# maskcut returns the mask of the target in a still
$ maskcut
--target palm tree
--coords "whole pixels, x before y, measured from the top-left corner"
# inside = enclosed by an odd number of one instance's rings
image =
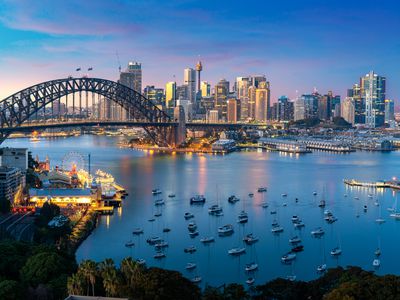
[[[67,285],[68,293],[74,295],[81,295],[83,294],[84,284],[85,284],[84,279],[81,273],[76,273],[69,277],[68,278]]]
[[[114,263],[112,259],[108,258],[99,264],[99,267],[100,273],[103,279],[103,285],[106,292],[107,296],[116,296],[119,283],[118,280],[117,271]]]
[[[126,258],[124,258],[121,262],[121,264],[120,269],[122,273],[127,281],[128,284],[132,286],[138,281],[142,278],[143,272],[143,266],[139,264],[130,257]]]
[[[91,260],[86,260],[82,261],[79,267],[78,272],[82,272],[81,273],[88,283],[87,294],[89,297],[89,284],[91,285],[92,289],[92,295],[94,296],[95,294],[94,287],[96,280],[96,276],[98,272],[96,262],[95,262]]]

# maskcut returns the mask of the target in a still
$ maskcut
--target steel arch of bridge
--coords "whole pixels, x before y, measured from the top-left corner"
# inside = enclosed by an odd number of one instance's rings
[[[79,92],[89,92],[103,96],[117,103],[127,111],[131,118],[139,121],[151,123],[171,123],[171,127],[161,126],[143,126],[155,142],[161,146],[170,146],[173,144],[174,128],[173,121],[170,117],[137,91],[116,82],[104,79],[82,77],[84,78],[70,78],[53,80],[37,84],[22,90],[0,101],[0,129],[1,133],[0,140],[0,144],[9,135],[10,129],[18,127],[37,112],[53,102],[65,96]]]

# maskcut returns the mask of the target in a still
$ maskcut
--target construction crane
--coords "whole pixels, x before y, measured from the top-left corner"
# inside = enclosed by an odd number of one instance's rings
[[[116,50],[116,54],[117,60],[119,67],[118,66],[119,72],[120,74],[121,72],[121,67],[120,58],[119,57],[118,50]]]

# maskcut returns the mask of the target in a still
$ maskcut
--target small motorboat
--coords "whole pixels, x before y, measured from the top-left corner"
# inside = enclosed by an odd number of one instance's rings
[[[241,211],[239,215],[238,216],[238,223],[247,223],[248,221],[248,215],[245,211]]]
[[[157,189],[153,189],[152,192],[153,195],[157,195],[162,193],[160,189],[156,188]]]
[[[193,253],[197,251],[196,247],[194,246],[190,246],[184,249],[185,254],[186,253]]]
[[[156,206],[160,206],[165,204],[165,201],[162,199],[157,199],[156,201],[155,199],[155,204]]]
[[[331,250],[330,254],[333,256],[339,256],[342,252],[342,251],[339,247],[335,247],[335,248]]]
[[[376,258],[377,259],[374,259],[372,263],[373,267],[378,268],[380,267],[380,260]]]
[[[327,205],[326,204],[325,200],[321,200],[319,204],[317,205],[321,208],[323,208]]]
[[[223,211],[223,208],[220,206],[216,204],[217,205],[211,205],[213,206],[209,207],[208,211],[210,215],[214,215]]]
[[[184,218],[187,220],[195,217],[194,216],[192,213],[188,212],[187,211],[184,215]]]
[[[254,262],[251,263],[247,264],[246,263],[245,270],[246,272],[250,272],[254,271],[258,269],[258,264]]]
[[[243,239],[243,240],[247,245],[251,245],[257,242],[258,240],[259,242],[259,238],[255,236],[251,233],[249,234],[247,234]]]
[[[269,208],[267,207],[269,206],[267,202],[263,202],[261,205],[261,207],[265,208]]]
[[[167,233],[171,231],[171,229],[169,228],[164,228],[163,231],[165,233]]]
[[[202,281],[202,277],[198,276],[197,276],[193,278],[192,277],[191,282],[196,284],[201,282]]]
[[[315,230],[311,231],[311,235],[315,237],[319,237],[325,234],[324,230],[320,227],[316,228]]]
[[[197,266],[195,263],[191,262],[190,262],[186,264],[185,269],[188,270],[192,270],[196,268]]]
[[[154,245],[162,241],[162,239],[161,238],[157,236],[154,236],[149,238],[145,241],[149,244],[152,245]]]
[[[228,202],[232,204],[234,204],[239,201],[241,200],[234,195],[232,195],[228,198]]]
[[[234,233],[234,229],[232,225],[231,224],[227,224],[227,225],[222,226],[218,228],[218,234],[221,236],[225,236],[230,235]]]
[[[332,215],[332,216],[327,217],[326,222],[327,220],[327,223],[331,224],[337,221],[339,219],[337,218],[336,217]]]
[[[255,278],[251,277],[247,279],[246,282],[247,285],[253,285],[255,281]]]
[[[272,233],[279,233],[284,231],[283,227],[282,227],[278,225],[277,226],[273,226],[273,228],[271,230]]]
[[[154,217],[158,217],[162,216],[162,213],[160,212],[158,212],[154,214]]]
[[[292,261],[295,259],[296,259],[296,255],[297,254],[293,253],[290,252],[286,254],[281,257],[281,261],[285,263]]]
[[[164,248],[169,247],[169,246],[168,242],[162,241],[157,242],[155,245],[154,243],[155,248]]]
[[[297,215],[294,215],[294,217],[293,215],[291,219],[293,223],[295,223],[301,220],[300,219]]]
[[[289,239],[289,243],[292,244],[296,244],[301,242],[301,239],[297,236],[293,236],[293,237]]]
[[[287,193],[282,193],[281,196],[283,197],[287,197]]]
[[[375,221],[376,223],[381,224],[385,223],[387,221],[385,219],[381,218],[377,218]]]
[[[211,243],[215,241],[214,237],[210,236],[212,237],[204,237],[200,239],[200,243],[201,241],[204,245],[205,244]]]
[[[319,265],[317,268],[317,272],[319,273],[322,273],[326,271],[327,269],[327,265],[325,264],[321,264],[323,265]]]
[[[294,252],[302,252],[304,250],[304,246],[303,245],[300,245],[293,247],[291,251]]]
[[[146,260],[141,258],[137,259],[136,260],[137,264],[141,265],[145,265],[146,264]]]
[[[367,213],[367,208],[368,210],[367,205],[364,205],[363,209],[365,213],[366,211]]]
[[[189,234],[190,237],[193,238],[199,235],[199,233],[196,229],[195,231],[190,231]]]
[[[174,198],[176,195],[173,193],[172,193],[167,196],[170,198]]]
[[[390,213],[390,217],[391,217],[397,220],[400,220],[400,212],[395,212],[391,214]]]
[[[125,247],[126,247],[130,248],[134,246],[134,242],[133,241],[129,241],[125,243]]]
[[[245,248],[244,248],[237,247],[233,248],[229,250],[228,249],[228,254],[231,255],[240,255],[244,253],[245,253]]]
[[[214,216],[219,217],[219,216],[223,216],[224,215],[223,211],[222,211],[215,213]]]
[[[267,192],[267,188],[265,187],[259,187],[257,191],[258,192],[260,193]]]
[[[315,191],[313,191],[313,195],[316,196],[317,194],[317,192]]]
[[[195,222],[190,222],[187,227],[188,227],[188,230],[193,232],[194,231],[197,229],[197,226]]]
[[[143,234],[144,232],[145,231],[141,228],[134,228],[132,232],[132,234],[137,235]]]
[[[282,204],[283,207],[287,207],[287,203],[286,202]]]
[[[375,256],[379,257],[381,255],[381,251],[380,248],[377,248],[374,253],[375,255]]]
[[[295,222],[294,225],[295,228],[299,228],[299,229],[306,226],[305,225],[302,221],[301,221],[297,221],[299,222]]]
[[[204,204],[206,200],[207,199],[203,196],[205,195],[197,195],[191,198],[190,199],[190,204]]]
[[[155,220],[155,218],[152,218],[148,219],[148,222],[154,222]]]
[[[254,193],[249,193],[248,195],[249,197],[253,197],[254,195]]]
[[[270,213],[271,215],[276,214],[277,214],[276,210],[274,210],[270,211]]]
[[[153,257],[156,259],[161,259],[166,257],[165,253],[161,252],[157,252]]]

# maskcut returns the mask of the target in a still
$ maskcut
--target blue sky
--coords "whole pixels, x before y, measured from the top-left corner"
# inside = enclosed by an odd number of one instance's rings
[[[121,1],[79,1],[38,1],[0,0],[0,99],[25,87],[46,80],[76,75],[75,68],[79,66],[85,68],[93,66],[93,76],[114,79],[118,77],[117,50],[123,69],[129,60],[142,61],[144,85],[151,84],[163,87],[166,82],[175,79],[180,84],[183,79],[183,68],[194,66],[200,54],[203,65],[202,79],[215,84],[221,77],[233,81],[235,77],[253,74],[265,74],[271,83],[272,100],[283,94],[295,97],[296,89],[300,93],[310,92],[315,86],[322,93],[331,90],[344,96],[347,88],[358,81],[360,76],[372,70],[387,77],[388,97],[398,100],[400,93],[400,4],[395,1],[357,1],[313,0],[213,1]]]

